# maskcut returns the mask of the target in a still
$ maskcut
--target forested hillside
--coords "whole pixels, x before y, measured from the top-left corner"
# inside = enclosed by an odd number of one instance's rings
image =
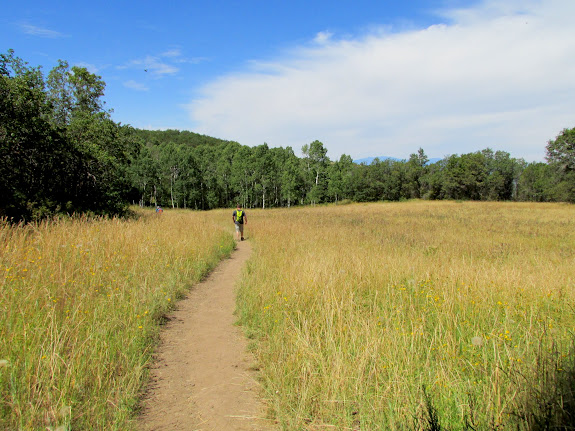
[[[488,149],[472,153],[451,155],[431,164],[423,149],[416,150],[407,160],[376,160],[369,165],[353,163],[351,156],[343,155],[337,160],[330,160],[326,146],[321,142],[302,143],[302,157],[298,157],[293,148],[271,148],[266,144],[250,146],[185,131],[172,130],[158,131],[139,130],[113,121],[102,100],[105,84],[100,77],[80,67],[71,67],[63,60],[44,77],[40,67],[33,68],[9,51],[0,57],[0,216],[15,220],[33,220],[60,213],[124,214],[130,204],[202,209],[234,206],[238,202],[247,207],[273,207],[345,201],[397,200],[414,198],[429,199],[560,201],[575,202],[575,129],[566,129],[547,143],[547,163],[528,163],[505,152]]]
[[[138,135],[144,138],[140,150],[130,169],[133,190],[132,201],[141,205],[161,204],[166,206],[205,209],[234,206],[237,201],[248,207],[270,207],[337,202],[345,199],[359,202],[408,199],[513,200],[545,202],[554,201],[575,202],[575,176],[574,167],[575,129],[564,131],[547,145],[549,163],[530,163],[514,158],[507,152],[488,149],[472,153],[449,156],[431,165],[423,149],[412,154],[408,160],[374,160],[370,165],[354,164],[350,156],[344,154],[337,160],[330,160],[323,142],[315,141],[302,147],[303,158],[296,156],[293,148],[271,148],[266,144],[251,147],[234,142],[224,142],[183,132],[178,135],[176,131],[156,132],[148,137],[139,130]],[[180,139],[185,135],[190,137],[188,141]]]

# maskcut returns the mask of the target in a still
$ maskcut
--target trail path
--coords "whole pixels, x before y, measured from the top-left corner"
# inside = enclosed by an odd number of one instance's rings
[[[257,393],[258,387],[252,367],[253,359],[247,351],[247,341],[238,327],[234,325],[236,318],[233,314],[235,307],[235,286],[243,267],[251,252],[250,243],[246,241],[238,243],[237,249],[230,258],[222,262],[207,279],[193,288],[185,299],[179,302],[177,309],[168,317],[169,321],[162,335],[156,361],[151,370],[151,379],[143,405],[142,415],[139,419],[139,428],[143,431],[266,431],[275,429],[272,421],[266,420],[264,407]]]

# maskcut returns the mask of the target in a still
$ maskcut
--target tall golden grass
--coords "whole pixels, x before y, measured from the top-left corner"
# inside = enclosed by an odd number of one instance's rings
[[[58,430],[78,429],[125,430],[133,428],[131,420],[143,384],[162,316],[187,289],[233,249],[232,229],[223,227],[231,213],[220,211],[205,213],[186,211],[166,211],[160,216],[148,211],[140,211],[135,220],[97,220],[79,219],[46,222],[27,226],[0,225],[0,397],[0,430],[54,429]]]
[[[238,299],[240,320],[255,341],[254,346],[270,405],[285,430],[338,429],[342,430],[419,429],[439,429],[433,417],[435,411],[443,429],[512,429],[520,399],[538,383],[537,367],[542,356],[555,354],[558,374],[575,330],[575,207],[559,204],[502,203],[410,202],[250,211],[249,238],[255,242],[255,254],[246,268]]]
[[[554,204],[413,202],[249,211],[248,239],[256,246],[238,291],[239,317],[254,342],[271,408],[285,429],[364,429],[429,429],[431,404],[446,429],[503,429],[513,422],[518,407],[530,389],[539,385],[542,356],[553,355],[558,376],[574,331],[575,213],[573,206]],[[233,248],[229,210],[207,212],[167,211],[160,216],[145,211],[132,221],[74,219],[19,227],[0,224],[0,429],[106,429],[129,430],[163,315],[176,300]]]

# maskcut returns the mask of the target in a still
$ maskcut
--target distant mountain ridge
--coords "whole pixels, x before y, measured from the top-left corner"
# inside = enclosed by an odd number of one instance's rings
[[[363,163],[367,165],[369,165],[373,163],[373,162],[376,158],[380,160],[381,161],[389,160],[396,161],[402,161],[402,159],[395,158],[393,157],[383,156],[379,156],[377,157],[369,157],[353,160],[353,162],[357,164],[361,164]],[[443,159],[440,158],[431,158],[428,163],[429,164],[433,164]]]

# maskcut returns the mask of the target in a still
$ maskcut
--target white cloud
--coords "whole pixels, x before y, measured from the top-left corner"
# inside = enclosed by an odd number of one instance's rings
[[[149,73],[153,76],[157,78],[162,77],[168,75],[174,75],[179,72],[179,68],[162,60],[157,56],[149,55],[141,59],[132,60],[128,64],[123,66],[119,66],[118,69],[139,69]]]
[[[67,37],[63,33],[45,28],[29,24],[23,23],[19,25],[20,29],[26,34],[46,38],[58,38]]]
[[[175,48],[164,52],[159,56],[166,57],[180,57],[182,54],[180,49],[179,48]]]
[[[138,91],[148,91],[149,89],[147,86],[141,83],[137,82],[133,80],[128,80],[123,83],[124,86],[131,89]]]
[[[147,56],[143,59],[141,64],[146,68],[144,69],[155,75],[161,76],[166,75],[171,75],[176,74],[179,70],[177,67],[161,61],[157,57],[151,56]]]
[[[329,42],[333,35],[334,34],[328,31],[323,31],[318,33],[317,33],[315,38],[314,41],[318,44],[324,44],[328,42]]]
[[[180,48],[174,48],[166,51],[160,54],[160,57],[165,57],[178,64],[198,64],[207,61],[207,58],[203,57],[194,57],[190,58],[184,57],[182,52]]]
[[[143,58],[132,60],[128,64],[116,67],[119,69],[139,69],[149,73],[156,78],[173,75],[177,74],[181,69],[175,64],[198,64],[207,60],[205,57],[188,58],[184,57],[180,48],[174,48],[163,52],[158,55],[148,55]]]
[[[91,73],[93,74],[97,74],[99,72],[100,68],[97,66],[93,64],[84,62],[80,62],[75,64],[76,66],[85,68],[86,69]]]
[[[203,63],[209,60],[207,57],[197,57],[187,58],[181,57],[183,58],[179,58],[175,59],[176,64],[177,63],[194,64],[198,64]]]
[[[543,160],[545,144],[564,128],[575,127],[575,29],[569,21],[575,13],[575,2],[568,0],[485,0],[474,8],[442,11],[443,24],[391,34],[383,22],[381,29],[360,37],[337,40],[328,32],[319,32],[310,46],[294,48],[280,60],[253,62],[245,72],[221,77],[209,83],[188,107],[195,131],[251,145],[291,146],[298,150],[305,144],[319,138],[326,146],[332,159],[345,152],[355,158],[380,155],[406,157],[421,146],[432,157],[476,151],[489,147],[508,151],[515,157],[524,157],[529,160]]]

